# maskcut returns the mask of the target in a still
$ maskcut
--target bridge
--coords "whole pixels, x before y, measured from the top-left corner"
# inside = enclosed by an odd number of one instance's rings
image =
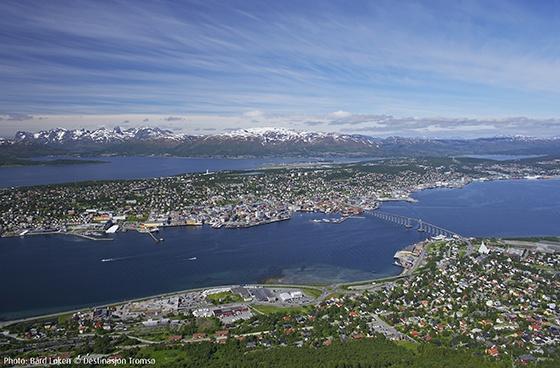
[[[469,238],[461,236],[460,234],[433,224],[426,222],[421,219],[409,217],[401,215],[393,214],[377,210],[371,212],[374,216],[386,221],[398,224],[411,229],[415,229],[420,232],[424,232],[432,236],[442,235],[451,238],[456,238],[464,241],[467,245],[467,254],[472,254],[474,251],[474,246]]]
[[[401,215],[393,214],[376,210],[372,212],[374,216],[386,221],[401,225],[407,228],[415,229],[420,232],[424,232],[428,234],[433,236],[442,235],[448,237],[453,237],[465,240],[462,236],[457,233],[452,231],[430,223],[422,220],[423,219],[414,218]]]

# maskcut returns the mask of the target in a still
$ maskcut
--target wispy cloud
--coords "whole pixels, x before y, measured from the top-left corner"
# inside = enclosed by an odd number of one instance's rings
[[[13,121],[27,121],[32,120],[35,118],[31,115],[18,113],[10,113],[12,114],[0,115],[0,120]]]
[[[149,123],[164,122],[184,129],[185,121],[164,119],[187,116],[200,116],[200,123],[217,130],[262,123],[388,134],[402,129],[406,134],[488,134],[501,129],[531,131],[522,124],[550,132],[555,132],[557,121],[545,118],[560,115],[560,47],[556,39],[560,26],[553,15],[560,10],[552,3],[539,6],[504,0],[457,2],[389,1],[318,2],[314,3],[245,1],[241,2],[195,1],[182,2],[86,1],[7,1],[0,2],[0,76],[0,111],[18,111],[32,115],[66,116],[93,115],[106,122],[105,116],[138,115],[159,117]],[[533,119],[510,122],[505,117],[514,115],[529,116]],[[449,116],[445,121],[433,121],[433,116]],[[398,119],[391,116],[414,116],[419,118]],[[87,124],[89,118],[75,122]]]
[[[163,119],[163,120],[168,122],[177,121],[183,121],[187,119],[185,117],[173,116],[169,116]]]
[[[379,137],[396,136],[412,137],[416,136],[438,138],[462,138],[489,137],[507,135],[521,135],[541,137],[560,136],[560,119],[539,119],[523,117],[493,118],[416,117],[399,117],[391,115],[356,114],[349,113],[342,117],[335,116],[331,113],[313,115],[277,114],[261,112],[257,117],[245,113],[224,115],[210,114],[194,114],[177,117],[156,114],[150,115],[135,114],[121,115],[45,115],[19,119],[4,119],[0,125],[0,135],[11,137],[17,130],[28,130],[35,131],[58,127],[95,129],[101,127],[112,128],[118,126],[124,127],[145,126],[158,127],[189,134],[203,134],[225,132],[242,128],[269,126],[282,127],[302,131],[317,131],[367,135]]]

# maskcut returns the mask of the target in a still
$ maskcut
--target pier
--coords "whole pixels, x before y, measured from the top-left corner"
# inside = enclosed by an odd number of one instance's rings
[[[157,231],[147,231],[147,234],[157,243],[164,241],[164,239],[163,238],[159,238],[154,235],[154,232],[158,232],[160,230],[155,230]]]

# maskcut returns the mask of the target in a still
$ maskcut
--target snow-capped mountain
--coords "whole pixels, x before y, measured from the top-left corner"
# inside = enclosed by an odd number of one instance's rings
[[[308,146],[327,145],[345,145],[362,146],[366,148],[376,147],[375,141],[369,137],[358,135],[350,135],[331,133],[305,132],[296,131],[283,128],[264,128],[242,129],[220,134],[197,136],[176,134],[169,130],[148,127],[124,129],[117,127],[113,129],[102,128],[95,130],[87,130],[83,129],[69,130],[60,128],[34,133],[21,131],[16,133],[13,141],[17,143],[69,146],[80,144],[97,144],[101,145],[142,142],[147,143],[164,140],[169,144],[195,144],[199,147],[205,144],[244,145],[251,143],[261,146],[296,145]]]
[[[376,145],[375,141],[370,137],[359,135],[351,135],[332,133],[315,132],[297,131],[284,128],[263,127],[263,128],[240,129],[218,135],[223,139],[227,138],[244,140],[261,140],[262,144],[273,144],[293,142],[304,143],[315,143],[327,141],[332,141],[346,143],[357,143],[372,146]]]
[[[241,129],[219,134],[205,135],[193,135],[179,134],[164,129],[148,127],[124,129],[117,127],[113,129],[102,128],[94,130],[77,129],[71,130],[59,128],[35,133],[29,132],[18,132],[12,140],[0,140],[1,149],[0,153],[29,151],[36,155],[47,154],[110,154],[131,155],[164,154],[179,156],[219,156],[228,157],[251,156],[330,156],[334,155],[375,156],[430,156],[476,154],[560,154],[560,140],[551,138],[509,137],[482,138],[469,140],[391,137],[382,139],[360,135],[318,132],[297,131],[284,128],[261,128]]]
[[[22,131],[17,132],[14,138],[15,142],[37,143],[48,144],[60,144],[78,142],[112,143],[130,140],[147,140],[170,139],[175,140],[183,138],[179,135],[175,135],[172,131],[149,127],[122,129],[119,126],[112,129],[101,128],[93,131],[83,129],[69,130],[60,128],[34,133]]]

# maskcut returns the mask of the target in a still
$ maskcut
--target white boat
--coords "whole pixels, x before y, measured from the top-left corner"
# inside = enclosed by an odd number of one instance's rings
[[[119,229],[119,225],[112,225],[111,227],[106,230],[105,231],[106,234],[113,234]]]
[[[109,258],[105,259],[101,259],[101,262],[109,262],[115,260],[112,258]]]
[[[192,261],[197,260],[197,257],[191,257],[187,259],[190,261]]]

